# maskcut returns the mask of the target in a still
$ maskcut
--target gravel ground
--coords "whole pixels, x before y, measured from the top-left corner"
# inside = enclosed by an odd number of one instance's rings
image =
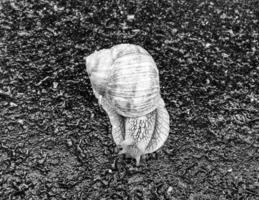
[[[0,200],[21,199],[32,200],[95,199],[200,200],[224,200],[228,199],[249,200],[259,199],[259,89],[259,0],[192,0],[156,0],[152,1],[114,0],[58,0],[0,0],[0,153]],[[120,43],[130,43],[139,44],[149,51],[157,63],[160,72],[161,92],[170,116],[170,135],[163,148],[142,160],[140,168],[135,166],[135,160],[118,155],[111,134],[111,126],[105,113],[94,98],[86,71],[83,57],[98,49],[110,47]]]

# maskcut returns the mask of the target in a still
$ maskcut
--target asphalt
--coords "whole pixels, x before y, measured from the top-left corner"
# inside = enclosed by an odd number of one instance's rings
[[[259,70],[258,38],[259,32],[259,1],[185,0],[126,1],[111,1],[105,0],[87,1],[79,0],[57,1],[17,1],[5,0],[0,2],[0,159],[0,199],[53,200],[58,199],[122,199],[219,200],[237,199],[242,200],[259,200],[259,94],[258,90]],[[150,52],[157,64],[160,75],[161,92],[170,116],[170,135],[163,148],[142,160],[140,166],[136,168],[134,160],[118,154],[111,136],[111,126],[105,112],[99,105],[93,94],[85,68],[84,57],[96,50],[109,47],[120,43],[131,43],[140,45]]]

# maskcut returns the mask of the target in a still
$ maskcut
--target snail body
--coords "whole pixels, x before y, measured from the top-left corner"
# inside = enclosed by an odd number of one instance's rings
[[[138,45],[126,44],[120,44],[108,49],[104,49],[93,53],[86,58],[86,66],[93,90],[95,95],[108,115],[112,126],[112,135],[115,142],[118,146],[122,147],[120,154],[127,154],[136,159],[138,166],[139,164],[141,155],[154,152],[162,146],[168,137],[169,131],[169,116],[166,110],[164,102],[160,94],[159,75],[158,70],[154,61],[150,54],[144,49]]]

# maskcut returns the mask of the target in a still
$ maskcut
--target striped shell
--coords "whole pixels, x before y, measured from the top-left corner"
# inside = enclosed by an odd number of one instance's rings
[[[87,71],[90,77],[91,82],[97,96],[100,95],[105,96],[111,105],[114,106],[115,110],[120,114],[127,117],[135,117],[144,115],[156,109],[160,97],[159,74],[155,62],[148,52],[139,46],[128,44],[115,45],[110,49],[105,49],[92,54],[86,58]]]
[[[123,147],[120,153],[127,154],[136,159],[138,166],[139,164],[141,155],[154,152],[162,146],[168,137],[169,131],[169,116],[163,100],[160,95],[159,76],[156,64],[148,52],[139,46],[128,44],[122,44],[114,46],[110,49],[106,49],[95,52],[86,58],[86,63],[87,69],[95,96],[98,98],[99,102],[108,114],[112,127],[112,135],[115,142],[118,146]]]

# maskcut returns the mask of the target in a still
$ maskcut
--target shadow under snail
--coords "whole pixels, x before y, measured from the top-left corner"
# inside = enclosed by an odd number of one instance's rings
[[[169,115],[165,107],[165,104],[160,94],[159,73],[156,65],[150,54],[140,46],[131,44],[118,44],[109,49],[104,49],[97,51],[86,57],[86,67],[90,80],[94,94],[108,115],[112,126],[112,134],[115,144],[123,149],[118,154],[126,154],[136,159],[136,165],[138,166],[142,155],[154,152],[163,146],[169,134]]]

